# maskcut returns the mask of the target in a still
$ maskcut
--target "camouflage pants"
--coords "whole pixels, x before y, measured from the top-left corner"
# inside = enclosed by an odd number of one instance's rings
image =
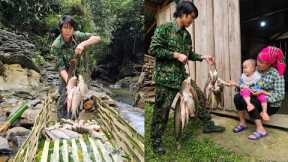
[[[66,91],[66,85],[63,80],[62,81],[59,87],[59,93],[60,95],[57,102],[57,115],[58,119],[64,118],[68,118],[67,113],[66,105],[65,101],[67,96]]]
[[[169,116],[169,112],[174,98],[178,91],[177,89],[173,89],[166,87],[156,85],[156,93],[155,104],[153,113],[152,117],[151,130],[151,137],[152,143],[153,145],[157,145],[161,143],[161,137],[163,134],[166,128],[168,122]],[[205,127],[210,125],[214,125],[214,121],[211,121],[211,116],[210,114],[205,107],[206,103],[206,100],[204,94],[201,90],[196,84],[196,82],[192,81],[192,85],[195,89],[197,93],[199,101],[197,106],[196,107],[196,113],[197,117],[201,120],[204,126]]]

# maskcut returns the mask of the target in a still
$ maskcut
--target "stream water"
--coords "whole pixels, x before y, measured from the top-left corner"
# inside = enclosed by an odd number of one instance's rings
[[[116,100],[117,109],[120,113],[123,118],[131,124],[131,125],[136,131],[144,136],[144,109],[132,106],[134,102],[134,93],[136,92],[132,92],[127,88],[121,88],[113,89],[115,88],[110,88],[112,95],[111,97],[115,100]]]

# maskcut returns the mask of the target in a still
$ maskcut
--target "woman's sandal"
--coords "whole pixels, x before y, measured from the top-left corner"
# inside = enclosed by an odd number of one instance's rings
[[[268,135],[267,131],[266,133],[262,133],[262,132],[257,131],[255,132],[247,137],[249,138],[247,139],[253,140],[257,140],[262,138]]]
[[[247,129],[247,126],[239,125],[237,126],[233,129],[234,134],[235,133],[239,133]]]

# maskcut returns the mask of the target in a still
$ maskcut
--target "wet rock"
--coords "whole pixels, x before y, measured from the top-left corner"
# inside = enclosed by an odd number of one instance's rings
[[[4,102],[5,101],[3,96],[0,96],[0,103]]]
[[[40,114],[41,109],[34,109],[30,108],[26,110],[22,115],[22,119],[20,121],[20,125],[33,125],[35,121],[35,120],[38,116],[39,112]]]
[[[31,131],[30,130],[23,127],[14,127],[10,129],[6,132],[6,139],[10,142],[14,144],[17,147],[15,151],[16,153],[17,151],[25,140],[27,139]]]
[[[30,130],[23,127],[14,127],[10,129],[6,132],[6,139],[10,141],[13,141],[15,135],[16,136],[20,136],[18,137],[22,136],[26,136],[29,135],[30,131]]]
[[[12,153],[12,149],[10,147],[8,143],[8,140],[7,139],[0,136],[0,153],[3,154],[11,154]]]
[[[138,79],[138,77],[126,77],[118,81],[113,85],[116,86],[120,88],[130,88],[130,85],[136,83],[137,83]]]
[[[0,90],[17,90],[24,91],[28,92],[34,89],[34,90],[40,86],[40,79],[41,75],[35,71],[26,68],[22,68],[21,65],[17,64],[12,64],[10,65],[6,64],[4,65],[6,70],[5,73],[6,77],[0,76]]]
[[[4,64],[20,64],[22,67],[30,69],[34,69],[35,71],[40,72],[39,68],[34,64],[32,60],[32,56],[35,50],[35,46],[27,41],[24,37],[7,31],[3,30],[0,29],[0,61]]]
[[[15,152],[16,152],[25,141],[28,137],[30,135],[25,135],[23,136],[12,136],[10,140],[12,142],[16,145],[17,149]]]
[[[0,156],[0,162],[8,162],[9,158],[9,156]]]
[[[16,104],[17,104],[18,100],[15,98],[8,98],[8,100],[7,98],[5,102],[8,104],[13,104],[11,105]]]
[[[14,91],[16,92],[12,95],[19,97],[23,99],[31,99],[29,100],[35,99],[35,96],[29,92],[23,91]]]
[[[113,84],[115,85],[110,85],[109,87],[114,89],[118,89],[122,87],[121,86],[120,84]]]

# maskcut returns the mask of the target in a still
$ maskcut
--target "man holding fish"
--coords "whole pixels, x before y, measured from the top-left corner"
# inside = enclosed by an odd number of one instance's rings
[[[60,95],[57,106],[57,114],[58,118],[70,118],[69,111],[73,110],[72,111],[72,115],[75,117],[73,114],[74,109],[78,109],[80,102],[81,94],[83,97],[85,91],[87,91],[87,87],[84,83],[83,78],[79,77],[79,80],[71,74],[71,70],[78,60],[83,53],[86,48],[101,41],[100,37],[90,33],[86,33],[78,31],[75,31],[76,27],[76,22],[70,15],[66,15],[61,18],[58,25],[60,31],[60,35],[55,39],[51,47],[51,51],[57,58],[57,67],[59,71],[60,76],[62,80],[59,91]]]
[[[188,60],[197,61],[206,60],[209,65],[214,64],[214,60],[212,56],[208,55],[200,55],[193,52],[191,47],[192,43],[190,34],[185,28],[190,26],[195,18],[198,16],[198,10],[191,1],[182,1],[177,4],[176,11],[174,14],[175,21],[164,24],[158,27],[155,32],[150,45],[150,53],[156,57],[156,68],[154,78],[156,85],[156,89],[155,108],[154,108],[151,126],[151,141],[154,152],[161,154],[165,154],[165,149],[161,147],[161,138],[168,121],[171,105],[175,96],[180,89],[182,83],[187,77],[185,70],[185,66]],[[196,91],[199,101],[196,107],[196,114],[203,124],[203,133],[222,132],[226,129],[220,126],[216,126],[212,120],[210,115],[206,108],[206,100],[204,94],[198,86],[197,86],[195,81],[192,81],[191,85]]]

